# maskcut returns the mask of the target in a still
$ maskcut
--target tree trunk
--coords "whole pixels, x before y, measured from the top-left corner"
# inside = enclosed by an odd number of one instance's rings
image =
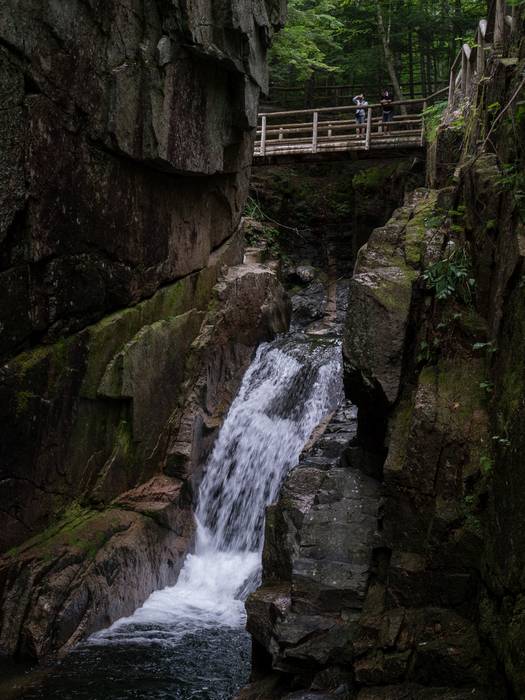
[[[404,99],[399,81],[396,73],[394,57],[391,49],[388,35],[385,27],[382,9],[380,0],[376,0],[377,4],[377,19],[379,32],[383,45],[385,60],[390,79],[392,83],[394,93],[396,100],[401,101]],[[401,109],[401,113],[406,115],[406,109],[403,105]]]
[[[314,71],[308,80],[307,84],[306,95],[306,108],[314,108],[315,97],[316,76]]]
[[[412,100],[415,96],[414,75],[414,67],[413,44],[413,35],[411,27],[408,31],[408,50],[409,74],[410,94]]]
[[[418,34],[419,54],[420,74],[421,86],[422,94],[425,95],[429,94],[428,91],[426,79],[425,61],[425,57],[424,44],[421,31],[419,31]]]

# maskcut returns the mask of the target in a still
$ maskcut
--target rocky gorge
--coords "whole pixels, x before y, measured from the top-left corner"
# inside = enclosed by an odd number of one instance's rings
[[[248,626],[254,640],[253,682],[238,697],[243,699],[281,697],[307,700],[342,697],[360,700],[502,698],[525,698],[522,511],[521,408],[523,400],[522,361],[515,355],[521,345],[523,278],[521,191],[524,137],[522,112],[524,44],[520,37],[509,58],[493,57],[488,75],[464,102],[451,103],[428,150],[427,187],[413,190],[384,226],[375,229],[359,252],[350,287],[343,354],[347,397],[359,408],[354,437],[338,415],[331,421],[323,438],[288,476],[278,503],[268,510],[262,586],[247,600]],[[495,123],[490,105],[498,105],[503,114]],[[453,292],[438,287],[446,274]]]
[[[507,58],[493,54],[486,78],[448,106],[422,160],[311,165],[250,171],[259,93],[267,91],[266,51],[285,18],[285,3],[278,0],[121,1],[77,0],[66,4],[9,0],[0,11],[0,86],[6,102],[0,113],[0,288],[5,302],[0,310],[0,601],[0,653],[19,660],[64,657],[69,676],[96,674],[99,658],[121,658],[108,630],[106,657],[90,656],[80,642],[125,616],[124,628],[154,591],[167,596],[202,582],[187,572],[204,561],[211,584],[222,571],[202,531],[197,500],[205,465],[215,464],[220,478],[205,494],[219,503],[237,468],[251,475],[246,488],[237,483],[223,540],[242,539],[229,524],[250,514],[245,502],[250,487],[268,498],[260,585],[255,575],[235,600],[252,591],[246,601],[248,631],[252,639],[252,676],[238,699],[497,700],[525,698],[523,479],[523,274],[524,41],[520,32]],[[327,410],[303,408],[337,380],[333,354],[342,357],[345,396],[321,421],[298,459],[288,466],[278,443],[270,453],[284,471],[278,496],[269,493],[272,465],[243,432],[225,446],[219,439],[236,400],[268,383],[272,390],[250,408],[253,434],[266,421],[279,431],[287,420],[312,427]],[[222,654],[233,669],[246,643],[232,633],[187,650],[196,676],[203,648]],[[163,675],[173,674],[170,647],[158,645]],[[211,532],[220,518],[213,506],[206,514]],[[140,669],[140,646],[132,667]]]
[[[266,53],[272,34],[283,22],[284,2],[92,2],[50,3],[37,1],[28,3],[6,2],[0,9],[0,84],[4,99],[0,122],[1,164],[1,294],[0,351],[1,493],[2,533],[0,646],[3,653],[41,658],[57,652],[135,609],[154,590],[174,582],[193,537],[192,495],[198,471],[258,342],[288,327],[288,303],[273,272],[258,266],[243,267],[242,234],[238,226],[246,195],[259,90],[267,88]]]

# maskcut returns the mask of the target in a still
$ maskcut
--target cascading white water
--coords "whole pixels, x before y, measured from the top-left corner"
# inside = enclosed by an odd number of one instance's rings
[[[281,483],[288,470],[297,463],[300,453],[315,427],[339,404],[343,394],[340,345],[333,342],[315,342],[302,338],[284,338],[261,346],[244,378],[241,388],[229,411],[205,470],[200,489],[196,514],[197,532],[195,553],[188,556],[176,585],[154,593],[131,617],[120,620],[107,630],[94,636],[94,641],[117,642],[173,641],[195,629],[242,626],[244,619],[244,598],[257,584],[260,568],[265,506],[276,500]]]

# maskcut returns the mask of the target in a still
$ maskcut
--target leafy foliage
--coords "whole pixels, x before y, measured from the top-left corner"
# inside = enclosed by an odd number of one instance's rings
[[[450,64],[454,59],[463,37],[472,39],[477,22],[488,12],[485,0],[409,0],[289,0],[289,14],[287,24],[276,40],[271,55],[272,83],[283,86],[296,87],[334,82],[348,84],[374,93],[391,83],[381,37],[378,31],[378,8],[383,18],[387,41],[392,53],[396,72],[406,98],[422,92],[429,94],[448,81]]]
[[[425,134],[428,142],[433,143],[436,139],[438,128],[440,124],[445,110],[448,104],[448,101],[441,101],[425,109],[423,113],[425,121]]]
[[[444,258],[431,265],[422,276],[427,284],[434,292],[438,300],[443,301],[454,296],[465,303],[471,303],[475,287],[475,281],[471,275],[470,258],[465,248],[450,244],[448,252]]]
[[[281,243],[280,231],[273,224],[262,209],[260,205],[253,197],[249,197],[246,204],[244,214],[245,217],[253,220],[257,225],[249,228],[246,237],[247,244],[251,246],[264,248],[267,254],[272,258],[278,258],[282,260],[286,260],[288,256],[284,253]]]
[[[498,184],[502,191],[510,192],[517,212],[521,219],[525,222],[525,175],[520,168],[513,164],[507,164],[502,167],[502,172],[498,180]]]
[[[329,62],[328,57],[331,52],[338,47],[338,41],[344,27],[342,21],[336,17],[337,0],[318,0],[314,2],[307,0],[289,0],[287,26],[277,37],[271,52],[271,64],[274,81],[286,81],[291,79],[300,82],[307,81],[315,71],[329,73],[338,72],[339,68],[336,64]]]

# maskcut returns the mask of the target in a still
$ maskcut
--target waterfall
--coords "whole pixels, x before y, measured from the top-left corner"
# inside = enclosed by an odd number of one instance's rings
[[[288,470],[297,463],[300,454],[315,427],[338,406],[343,394],[340,344],[332,340],[314,340],[298,336],[280,338],[259,348],[225,420],[204,473],[199,492],[196,512],[197,530],[195,553],[188,555],[176,585],[154,593],[131,617],[117,621],[110,629],[93,636],[94,641],[143,643],[148,640],[173,642],[195,629],[242,626],[245,619],[243,599],[257,584],[260,571],[265,507],[276,500],[280,486]]]

